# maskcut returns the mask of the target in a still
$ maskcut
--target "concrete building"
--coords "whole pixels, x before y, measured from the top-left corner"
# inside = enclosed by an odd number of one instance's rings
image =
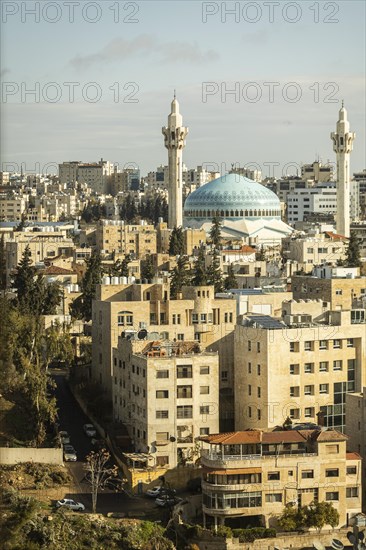
[[[219,361],[217,352],[201,351],[198,342],[138,340],[129,340],[120,335],[117,348],[113,348],[113,412],[114,420],[122,423],[126,426],[135,451],[139,453],[147,453],[145,465],[171,468],[195,462],[199,456],[196,447],[196,438],[201,435],[219,432]]]
[[[330,310],[348,310],[352,309],[354,303],[363,299],[366,297],[366,277],[362,277],[358,276],[358,268],[348,268],[325,266],[319,266],[314,273],[314,276],[308,275],[292,275],[291,284],[294,300],[320,299],[324,302],[329,303]]]
[[[28,195],[9,195],[5,194],[2,196],[0,196],[0,221],[21,221],[23,215],[28,207],[29,199]]]
[[[325,187],[326,184],[322,184],[316,187],[312,187],[305,189],[296,189],[292,192],[288,193],[287,198],[287,219],[288,223],[293,224],[296,222],[306,220],[309,215],[320,214],[318,215],[335,214],[337,211],[337,191],[335,185],[332,183]]]
[[[101,194],[107,192],[107,189],[110,177],[113,174],[114,168],[113,164],[102,159],[98,162],[85,163],[78,161],[63,162],[63,163],[59,165],[59,178],[61,183],[73,184],[80,183],[86,183],[93,191]]]
[[[351,518],[361,512],[361,457],[356,453],[347,453],[347,437],[338,431],[298,430],[264,432],[260,430],[218,434],[200,438],[204,447],[201,452],[203,509],[204,525],[210,520],[216,528],[219,525],[242,526],[241,520],[260,521],[263,526],[276,526],[278,516],[282,514],[284,507],[289,504],[302,506],[309,505],[313,502],[330,502],[339,513],[339,528],[348,525]]]
[[[346,414],[347,420],[346,433],[350,439],[350,447],[361,455],[363,461],[362,468],[362,479],[366,481],[366,387],[363,387],[361,392],[346,395]],[[366,494],[366,485],[364,481],[363,486],[363,502],[365,502]]]
[[[353,148],[353,142],[355,138],[355,133],[350,132],[350,126],[347,117],[347,112],[342,103],[342,107],[339,112],[339,118],[336,127],[336,132],[332,132],[330,136],[333,142],[333,149],[337,157],[337,213],[336,217],[337,229],[337,233],[349,237],[350,235],[350,154]]]
[[[282,425],[289,416],[295,423],[312,422],[343,431],[346,424],[345,413],[345,397],[347,392],[360,391],[366,380],[366,324],[365,309],[342,311],[329,311],[329,305],[320,300],[284,301],[282,308],[282,320],[266,315],[247,314],[235,329],[234,370],[235,408],[235,427],[239,430],[251,428],[267,429]]]
[[[169,299],[170,288],[168,283],[134,284],[111,284],[107,277],[104,284],[97,286],[96,298],[93,304],[93,314],[92,335],[93,339],[92,362],[92,377],[106,393],[108,397],[112,397],[112,384],[113,368],[112,351],[118,344],[118,338],[123,333],[132,337],[144,329],[149,334],[153,334],[156,340],[175,340],[179,342],[196,341],[202,350],[219,352],[220,372],[219,376],[221,429],[232,429],[234,416],[233,393],[233,337],[236,320],[236,302],[234,297],[226,295],[225,298],[215,298],[213,286],[195,287],[183,287],[181,296],[177,299]],[[112,277],[112,283],[117,283]]]
[[[164,142],[165,146],[168,150],[168,156],[169,162],[168,166],[169,176],[169,183],[168,187],[169,197],[169,201],[168,224],[169,228],[179,227],[183,227],[183,202],[182,193],[183,189],[182,162],[182,153],[185,146],[185,139],[188,133],[188,128],[183,126],[182,116],[179,112],[179,104],[174,95],[171,105],[171,112],[168,117],[168,126],[161,129],[164,136]]]
[[[328,182],[333,181],[333,167],[330,165],[322,165],[320,161],[316,161],[311,164],[304,164],[301,168],[301,175],[304,180],[311,180],[315,182]]]

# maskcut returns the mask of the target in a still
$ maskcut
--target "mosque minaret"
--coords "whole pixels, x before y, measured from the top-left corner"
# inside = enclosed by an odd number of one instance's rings
[[[171,112],[168,117],[168,126],[162,128],[165,146],[168,150],[168,165],[169,173],[168,196],[169,201],[168,216],[168,228],[181,227],[183,224],[183,206],[182,193],[183,187],[182,164],[182,155],[186,137],[188,132],[188,128],[183,126],[182,116],[179,112],[179,104],[174,93],[174,98],[171,104]]]
[[[336,127],[336,132],[331,132],[331,138],[333,141],[333,149],[336,153],[337,159],[337,202],[336,229],[338,234],[348,237],[350,236],[350,154],[353,148],[353,142],[356,134],[349,131],[349,122],[347,118],[347,113],[342,101],[342,107],[339,111],[339,118]]]

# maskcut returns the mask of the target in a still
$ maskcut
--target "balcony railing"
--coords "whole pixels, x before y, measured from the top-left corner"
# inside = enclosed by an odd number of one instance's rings
[[[202,449],[201,452],[201,456],[210,460],[217,461],[229,461],[252,460],[265,459],[269,458],[280,457],[279,456],[284,458],[294,456],[294,455],[301,456],[311,457],[312,456],[317,456],[317,453],[308,453],[300,450],[288,451],[284,451],[275,453],[271,453],[266,452],[262,454],[244,454],[240,455],[240,454],[231,455],[213,452],[206,449]]]

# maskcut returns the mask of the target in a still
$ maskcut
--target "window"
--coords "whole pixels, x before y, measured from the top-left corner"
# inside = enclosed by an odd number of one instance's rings
[[[274,493],[270,494],[266,494],[265,497],[265,501],[268,503],[282,502],[282,494],[280,493]]]
[[[297,342],[290,342],[290,352],[298,352],[299,350],[299,343]]]
[[[252,390],[251,385],[248,385],[248,395],[251,396],[252,394]]]
[[[207,314],[203,313],[201,313],[200,316],[200,323],[207,323]]]
[[[260,348],[261,350],[260,346],[260,342],[257,342],[257,352],[260,352]]]
[[[324,350],[328,349],[328,341],[326,340],[320,340],[319,343],[319,348],[320,350]]]
[[[304,372],[307,373],[313,373],[314,371],[314,363],[305,363],[304,366]]]
[[[156,432],[156,441],[168,441],[169,437],[169,432]]]
[[[221,380],[223,381],[227,381],[228,379],[228,371],[222,371],[221,374]]]
[[[330,469],[326,469],[325,475],[327,476],[325,477],[339,477],[339,469],[337,468],[334,468]]]
[[[261,367],[258,363],[257,368],[257,375],[259,376],[261,373]]]
[[[307,351],[312,351],[313,349],[313,342],[311,341],[305,341],[304,346],[304,350]]]
[[[169,378],[169,371],[167,370],[160,370],[156,372],[156,378]]]
[[[260,420],[261,420],[261,411],[259,408],[257,411],[257,419]]]
[[[302,479],[307,479],[314,478],[314,471],[312,470],[303,470],[301,475]]]
[[[313,418],[314,416],[314,408],[312,407],[306,407],[304,411],[304,416],[307,418]]]
[[[201,428],[200,429],[200,435],[209,435],[209,427],[203,427]]]
[[[326,501],[338,501],[339,499],[339,492],[333,491],[331,492],[326,492]]]
[[[347,487],[346,490],[346,498],[357,498],[358,496],[358,487]]]
[[[169,464],[169,456],[157,456],[156,459],[156,465],[159,466],[165,466]]]
[[[298,409],[290,409],[289,413],[290,413],[289,415],[291,419],[296,419],[300,418],[300,410]]]
[[[198,314],[196,313],[192,313],[192,324],[198,324]]]
[[[205,414],[205,415],[209,414],[210,410],[210,406],[208,405],[202,405],[204,406],[200,406],[200,414]]]
[[[133,317],[132,312],[122,312],[118,314],[118,319],[117,317],[118,322],[118,326],[132,326],[133,324]]]
[[[180,324],[181,322],[181,315],[179,314],[173,314],[172,317],[172,324]]]
[[[325,448],[326,454],[339,454],[339,445],[337,444],[333,444],[331,445],[326,445]]]
[[[186,405],[188,406],[178,406],[177,409],[177,418],[192,418],[193,414],[193,407],[190,405]]]
[[[299,395],[299,387],[297,386],[295,387],[290,387],[290,397],[298,397]]]
[[[341,347],[341,340],[337,339],[334,339],[333,342],[333,349],[340,349]]]
[[[354,347],[354,342],[353,338],[349,338],[348,340],[347,338],[347,347]]]
[[[261,387],[257,387],[257,397],[260,398],[261,396]]]
[[[248,362],[248,372],[250,375],[252,371],[252,367],[251,362]]]
[[[168,410],[159,410],[157,411],[156,412],[156,419],[167,419],[169,415],[168,412]]]
[[[333,370],[336,371],[342,370],[342,360],[337,360],[333,361]]]
[[[177,368],[177,378],[192,378],[192,365],[178,365]]]
[[[177,389],[177,398],[192,398],[192,386],[190,385],[186,386],[178,386]]]
[[[299,374],[299,364],[290,364],[290,374],[297,375]]]
[[[342,295],[342,289],[336,289],[335,292],[336,295]]]
[[[357,467],[355,466],[351,466],[347,467],[346,471],[347,475],[356,475],[357,473]]]
[[[329,384],[320,384],[319,387],[319,393],[326,394],[330,393],[329,392]]]
[[[329,363],[328,361],[324,361],[319,363],[319,371],[322,372],[327,372],[329,368]]]
[[[200,369],[200,374],[203,375],[210,374],[210,367],[208,366],[201,366]]]
[[[176,335],[178,336],[177,337],[178,341],[184,341],[184,334],[180,333]]]
[[[251,351],[251,341],[248,341],[248,351]]]
[[[200,394],[209,394],[210,392],[210,387],[208,386],[200,386]]]
[[[312,385],[305,385],[304,388],[304,395],[314,395],[314,386]]]
[[[276,480],[280,480],[280,472],[268,472],[267,477],[268,481]]]
[[[169,391],[167,390],[157,390],[156,393],[156,399],[169,398]]]

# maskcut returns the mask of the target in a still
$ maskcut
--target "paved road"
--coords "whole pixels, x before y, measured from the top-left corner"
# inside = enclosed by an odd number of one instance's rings
[[[78,461],[65,463],[71,474],[74,481],[69,487],[69,493],[60,496],[60,498],[72,498],[83,503],[86,507],[87,511],[91,511],[91,504],[90,485],[82,481],[85,475],[83,465],[86,457],[93,448],[90,439],[83,433],[83,425],[91,421],[83,412],[70,390],[67,379],[66,372],[54,370],[50,372],[56,384],[54,392],[57,402],[60,430],[65,430],[69,433],[71,442],[77,453]],[[168,512],[157,507],[153,499],[141,497],[130,497],[124,492],[117,492],[107,489],[98,494],[97,511],[101,513],[116,512],[123,513],[129,517],[145,517],[156,520],[164,519]]]

